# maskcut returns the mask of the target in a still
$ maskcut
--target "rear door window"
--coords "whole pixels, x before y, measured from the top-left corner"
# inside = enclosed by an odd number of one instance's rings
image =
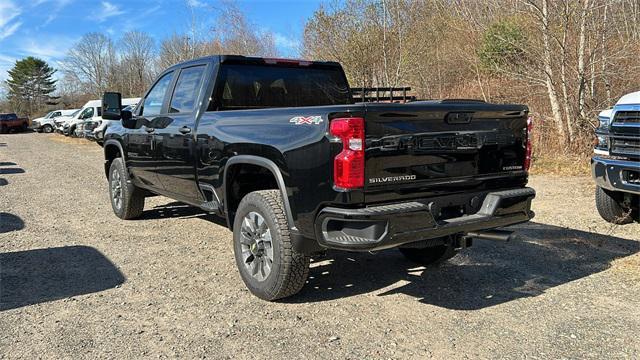
[[[193,111],[198,96],[198,92],[205,68],[205,65],[195,66],[183,69],[180,74],[175,87],[169,111],[171,113],[188,113]]]

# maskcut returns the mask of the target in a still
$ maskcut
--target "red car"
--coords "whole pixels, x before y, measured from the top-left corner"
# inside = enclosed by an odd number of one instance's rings
[[[0,113],[0,133],[8,133],[12,129],[23,131],[27,130],[29,125],[29,118],[18,118],[15,113]]]

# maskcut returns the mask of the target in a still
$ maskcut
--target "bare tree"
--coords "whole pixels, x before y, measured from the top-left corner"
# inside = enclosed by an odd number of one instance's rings
[[[95,96],[101,96],[104,91],[108,88],[112,71],[117,61],[115,50],[112,40],[105,35],[100,33],[88,33],[82,37],[80,41],[70,50],[63,64],[63,71],[72,74],[83,83],[87,92]]]
[[[124,34],[120,42],[119,49],[121,53],[120,60],[121,64],[120,68],[125,72],[118,75],[125,81],[126,95],[140,95],[149,85],[154,75],[153,63],[155,58],[155,45],[154,41],[148,34],[137,31],[132,31]]]

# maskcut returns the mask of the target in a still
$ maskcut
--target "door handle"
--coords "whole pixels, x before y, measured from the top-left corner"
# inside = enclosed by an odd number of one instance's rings
[[[179,129],[180,133],[184,134],[188,134],[191,133],[191,128],[187,127],[188,126],[183,126],[183,127]]]
[[[151,133],[155,131],[155,129],[153,128],[145,127],[145,129],[147,133]]]

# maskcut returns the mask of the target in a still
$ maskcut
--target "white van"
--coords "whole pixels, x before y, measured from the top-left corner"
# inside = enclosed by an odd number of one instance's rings
[[[59,128],[63,134],[67,135],[74,135],[77,125],[80,123],[95,117],[101,116],[102,114],[101,100],[91,100],[86,103],[76,115],[68,119],[62,123]]]
[[[79,109],[58,109],[50,112],[44,116],[36,119],[32,120],[31,128],[39,132],[52,133],[56,126],[55,121],[56,119],[63,116],[67,116],[71,115]]]
[[[101,118],[95,119],[96,123],[92,131],[92,137],[98,141],[102,141],[104,134],[106,130],[110,125],[120,121],[110,120],[106,120]],[[122,99],[122,103],[123,109],[125,108],[134,109],[142,98],[126,98]]]

